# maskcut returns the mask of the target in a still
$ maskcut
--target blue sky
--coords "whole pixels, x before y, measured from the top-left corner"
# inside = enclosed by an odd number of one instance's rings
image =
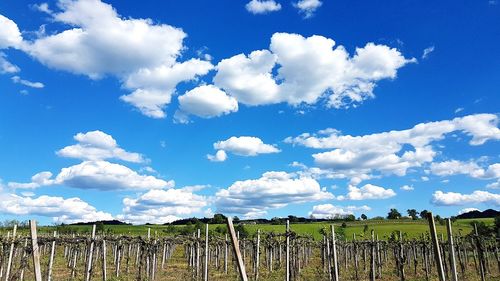
[[[217,212],[248,218],[292,215],[322,217],[349,214],[385,215],[389,208],[431,210],[447,217],[468,208],[487,209],[500,207],[500,161],[499,146],[500,70],[500,4],[496,1],[388,1],[383,5],[374,1],[305,0],[301,1],[132,1],[66,0],[44,2],[3,0],[0,5],[0,219],[37,219],[46,224],[116,218],[134,223],[162,223],[185,217],[208,216]]]

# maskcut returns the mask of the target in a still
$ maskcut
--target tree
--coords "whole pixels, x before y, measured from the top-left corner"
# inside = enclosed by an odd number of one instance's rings
[[[397,219],[401,218],[401,214],[397,209],[393,208],[392,208],[388,214],[387,219]]]
[[[418,218],[418,214],[417,210],[413,209],[408,209],[407,212],[410,217],[412,217],[413,220],[416,220]]]
[[[104,233],[105,231],[104,223],[101,221],[100,221],[96,223],[96,232],[99,233]]]
[[[345,221],[355,221],[355,216],[351,214],[346,216],[345,217]]]
[[[234,224],[238,224],[240,221],[239,217],[235,216],[233,218],[233,222]]]
[[[365,224],[363,230],[364,233],[366,234],[368,232],[369,228],[367,224]]]
[[[428,216],[429,211],[425,210],[422,210],[420,213],[420,217],[424,219],[427,219],[427,214]]]
[[[226,216],[222,215],[224,214],[217,213],[216,215],[215,213],[211,221],[212,224],[225,224],[226,222]]]
[[[363,220],[367,220],[367,216],[365,214],[361,214],[361,219]]]

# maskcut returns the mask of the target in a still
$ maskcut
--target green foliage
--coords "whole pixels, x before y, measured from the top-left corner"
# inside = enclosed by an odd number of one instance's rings
[[[235,226],[235,230],[238,234],[239,231],[240,238],[245,238],[249,237],[249,233],[248,231],[243,224],[239,224]]]
[[[418,217],[418,213],[416,209],[409,209],[407,210],[408,216],[409,216],[414,220],[416,220]]]
[[[361,214],[361,219],[363,220],[367,220],[368,218],[365,214]]]
[[[401,218],[401,214],[397,209],[393,208],[391,209],[390,210],[390,211],[387,216],[387,219],[399,219]]]
[[[424,211],[423,209],[420,213],[420,217],[424,219],[428,219],[427,218],[429,211],[428,211],[424,209]]]
[[[222,215],[224,214],[214,214],[213,218],[212,218],[210,223],[213,224],[222,224],[226,223],[226,216]]]

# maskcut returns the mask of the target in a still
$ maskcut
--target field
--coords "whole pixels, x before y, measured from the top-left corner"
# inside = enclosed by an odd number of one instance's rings
[[[392,232],[396,230],[405,233],[407,239],[418,238],[429,231],[429,227],[426,220],[418,219],[420,220],[373,220],[346,222],[346,227],[344,229],[346,239],[351,240],[354,233],[360,238],[374,230],[381,240],[388,238]],[[149,227],[153,236],[155,233],[159,236],[169,235],[168,230],[168,226],[160,225],[113,225],[104,227],[111,233],[117,235],[140,236],[146,236]],[[310,235],[316,240],[322,239],[321,229],[328,229],[332,223],[326,222],[321,223],[291,223],[291,229],[298,234],[303,235]],[[495,219],[491,218],[484,219],[461,219],[457,220],[452,224],[453,232],[457,234],[469,234],[473,229],[471,222],[476,221],[483,222],[487,225],[493,225]],[[259,224],[246,224],[245,228],[251,236],[255,234],[259,228],[263,232],[285,232],[285,225]],[[74,232],[83,234],[91,232],[92,225],[70,225],[69,228]],[[56,230],[56,227],[49,226],[39,227],[39,232],[49,234]],[[445,225],[436,225],[438,235],[446,235],[446,230]],[[209,225],[209,230],[214,231],[218,228],[224,228],[227,226],[220,224]],[[341,228],[342,222],[333,223],[337,228]],[[174,228],[180,229],[185,226],[178,225]],[[364,231],[365,225],[369,227]]]
[[[298,223],[289,225],[291,232],[287,233],[284,225],[248,224],[243,227],[248,236],[240,239],[239,247],[249,280],[256,280],[256,271],[262,281],[285,280],[286,249],[290,249],[290,268],[291,280],[332,280],[335,263],[341,280],[371,280],[371,275],[378,280],[438,280],[437,265],[431,240],[422,236],[430,231],[426,220],[368,220],[343,223],[335,223],[337,244],[335,249],[331,240],[330,223]],[[104,226],[104,232],[97,233],[95,239],[90,239],[92,226],[65,226],[64,230],[75,234],[63,234],[57,238],[52,238],[53,231],[60,228],[53,226],[38,226],[38,241],[43,279],[47,280],[48,268],[52,270],[52,280],[86,280],[86,274],[93,280],[123,281],[128,280],[204,280],[205,257],[208,262],[208,280],[239,280],[236,257],[232,250],[232,245],[221,231],[227,229],[227,225],[209,225],[208,240],[204,234],[204,225],[197,224],[202,229],[199,238],[195,238],[196,226],[130,225]],[[485,276],[485,280],[500,280],[500,262],[497,242],[488,237],[467,236],[473,229],[470,222],[477,221],[490,226],[494,223],[493,219],[458,220],[453,223],[457,274],[460,280],[481,280],[481,271]],[[24,274],[24,280],[34,280],[31,244],[28,229],[20,228],[15,240],[7,236],[5,227],[0,234],[0,280],[21,280]],[[439,243],[443,257],[444,271],[449,281],[452,273],[449,248],[444,225],[436,225],[438,237],[442,237]],[[10,279],[5,277],[9,258],[9,248],[13,255]],[[53,267],[49,266],[50,256],[55,242]],[[188,227],[192,232],[187,235],[179,234]],[[286,236],[291,240],[287,247]],[[105,271],[108,278],[102,278]],[[151,237],[146,237],[149,229]],[[356,241],[351,239],[356,233]],[[333,256],[334,249],[338,256]]]

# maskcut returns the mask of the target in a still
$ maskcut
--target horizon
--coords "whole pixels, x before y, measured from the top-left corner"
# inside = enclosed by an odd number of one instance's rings
[[[490,0],[429,3],[390,0],[385,4],[330,0],[160,1],[133,2],[96,0],[20,1],[0,1],[0,221],[36,219],[42,224],[116,220],[134,224],[162,224],[189,217],[211,217],[219,212],[244,219],[294,216],[324,218],[334,215],[385,217],[392,207],[405,215],[407,209],[428,210],[447,218],[473,210],[500,209],[500,78],[500,56],[495,48],[500,41],[500,2]]]

